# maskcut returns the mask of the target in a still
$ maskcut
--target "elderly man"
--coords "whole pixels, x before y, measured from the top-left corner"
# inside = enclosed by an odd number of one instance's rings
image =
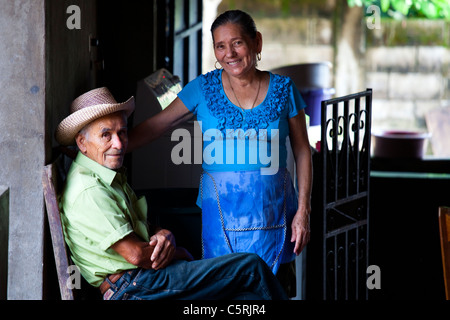
[[[192,256],[184,249],[176,246],[173,234],[169,230],[147,227],[147,206],[145,198],[138,198],[128,185],[122,165],[128,141],[127,128],[127,119],[134,109],[134,97],[123,103],[117,103],[107,88],[99,88],[88,92],[77,98],[71,105],[71,114],[61,122],[56,131],[56,140],[63,145],[77,144],[79,152],[68,173],[65,188],[60,201],[61,215],[66,243],[69,247],[74,261],[84,278],[93,286],[99,287],[104,299],[225,299],[235,297],[245,292],[263,299],[285,299],[286,295],[268,267],[256,254],[232,254],[217,258],[193,261]]]

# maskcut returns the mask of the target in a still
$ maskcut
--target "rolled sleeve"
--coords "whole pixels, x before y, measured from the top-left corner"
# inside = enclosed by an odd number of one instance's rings
[[[127,223],[118,229],[115,230],[107,236],[104,240],[99,243],[99,248],[102,250],[106,250],[118,241],[122,239],[126,236],[133,232],[133,228],[132,228],[131,224]]]

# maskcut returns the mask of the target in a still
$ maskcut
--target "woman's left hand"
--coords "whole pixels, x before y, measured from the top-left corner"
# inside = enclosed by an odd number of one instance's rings
[[[295,242],[294,253],[297,255],[299,255],[310,239],[310,228],[309,219],[310,209],[299,209],[294,217],[291,228],[292,230],[291,242]]]

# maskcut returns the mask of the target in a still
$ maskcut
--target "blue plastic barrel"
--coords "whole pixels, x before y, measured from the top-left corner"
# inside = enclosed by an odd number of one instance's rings
[[[307,106],[305,109],[305,113],[310,117],[310,126],[315,126],[321,124],[321,103],[323,100],[327,100],[331,98],[331,97],[335,92],[335,88],[309,88],[307,89],[300,89],[300,92]]]

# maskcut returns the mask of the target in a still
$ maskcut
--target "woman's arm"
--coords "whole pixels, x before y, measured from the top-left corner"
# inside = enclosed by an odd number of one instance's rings
[[[294,252],[298,255],[309,241],[310,235],[309,217],[311,210],[312,171],[312,159],[307,130],[304,110],[301,110],[297,116],[289,119],[290,140],[296,165],[298,188],[298,209],[292,223],[292,233],[291,242],[295,242]]]
[[[168,130],[191,118],[192,114],[180,99],[177,97],[169,106],[157,114],[145,120],[129,131],[128,139],[129,137],[127,152],[130,152],[151,142],[159,137]]]

